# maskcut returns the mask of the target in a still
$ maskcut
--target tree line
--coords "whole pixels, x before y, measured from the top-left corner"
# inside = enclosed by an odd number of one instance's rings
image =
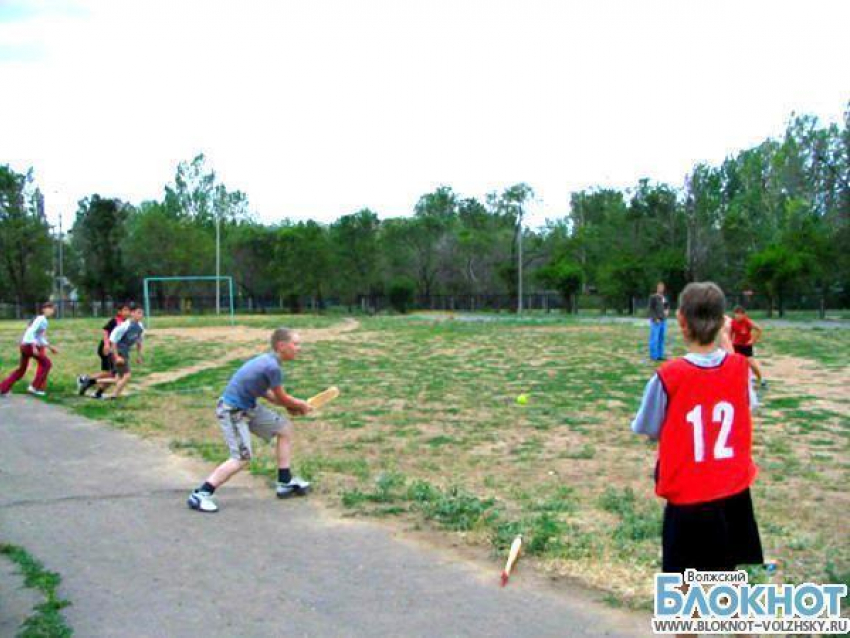
[[[696,164],[681,186],[641,179],[632,189],[593,188],[571,194],[569,215],[532,230],[522,221],[535,192],[522,182],[478,200],[443,186],[421,196],[410,216],[382,219],[370,208],[343,215],[331,224],[285,219],[270,225],[256,221],[244,192],[228,190],[201,155],[180,164],[161,199],[134,204],[96,194],[81,200],[69,233],[62,238],[65,275],[86,300],[139,298],[143,277],[213,274],[217,220],[222,244],[222,274],[234,276],[240,298],[258,305],[264,300],[286,298],[296,307],[306,297],[319,307],[328,299],[347,305],[384,296],[404,304],[416,296],[497,294],[517,299],[520,261],[526,290],[558,291],[572,308],[578,293],[596,293],[609,308],[626,309],[657,280],[665,280],[674,294],[691,280],[713,279],[730,291],[752,290],[781,311],[790,296],[803,293],[830,297],[833,304],[850,307],[850,103],[841,124],[822,125],[813,115],[792,116],[783,135],[729,157],[719,165]],[[24,174],[0,165],[0,300],[26,305],[49,296],[54,290],[56,236],[46,221],[43,198],[31,170]]]

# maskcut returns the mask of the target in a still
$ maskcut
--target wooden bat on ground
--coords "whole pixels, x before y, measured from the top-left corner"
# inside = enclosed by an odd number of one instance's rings
[[[306,400],[314,409],[319,409],[331,401],[339,396],[340,392],[337,386],[333,386],[325,390]]]
[[[506,565],[501,575],[501,586],[503,587],[507,584],[509,577],[514,565],[520,554],[522,542],[522,536],[518,534],[513,541],[510,550]]]

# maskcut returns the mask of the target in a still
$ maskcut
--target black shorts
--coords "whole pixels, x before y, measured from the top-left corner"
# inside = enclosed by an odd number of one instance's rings
[[[735,352],[748,358],[753,357],[753,345],[733,345]]]
[[[101,371],[108,372],[112,372],[112,360],[110,355],[104,353],[104,343],[102,340],[98,345],[97,350],[97,354],[100,359],[101,363]]]
[[[732,571],[739,565],[752,564],[762,564],[764,560],[758,528],[753,509],[750,490],[746,489],[736,495],[704,503],[685,505],[666,504],[664,514],[662,540],[663,553],[662,568],[664,572],[682,573],[689,568],[701,571]]]

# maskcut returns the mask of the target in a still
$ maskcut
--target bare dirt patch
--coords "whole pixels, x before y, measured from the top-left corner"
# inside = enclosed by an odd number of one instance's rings
[[[793,383],[793,393],[813,396],[818,407],[841,412],[847,409],[848,393],[847,389],[850,384],[850,366],[831,368],[820,365],[815,361],[791,356],[782,355],[760,362],[768,380],[777,379],[789,384]],[[784,396],[791,387],[785,387],[781,393]]]
[[[237,345],[229,348],[219,357],[179,369],[150,374],[138,383],[136,387],[140,389],[175,381],[208,369],[218,367],[226,363],[260,353],[265,348],[270,333],[269,329],[241,326],[208,326],[193,328],[169,328],[150,331],[153,337],[178,337],[185,340]],[[350,318],[334,326],[322,329],[302,329],[297,331],[305,344],[331,340],[339,340],[343,335],[357,330],[360,326],[359,322]]]

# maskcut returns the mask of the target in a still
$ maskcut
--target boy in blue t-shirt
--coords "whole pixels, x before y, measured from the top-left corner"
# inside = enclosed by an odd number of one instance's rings
[[[230,451],[230,458],[216,468],[203,484],[192,492],[187,502],[190,508],[203,512],[216,512],[218,507],[212,498],[214,491],[247,466],[253,455],[251,444],[251,432],[267,441],[275,437],[278,467],[277,496],[281,498],[306,494],[310,487],[308,482],[291,474],[291,454],[294,429],[290,419],[256,402],[261,398],[285,408],[292,414],[307,414],[312,408],[307,402],[287,394],[283,387],[283,374],[279,363],[295,359],[300,349],[299,334],[284,328],[274,330],[271,339],[272,352],[260,355],[243,364],[231,378],[216,408],[216,413],[222,433]]]

